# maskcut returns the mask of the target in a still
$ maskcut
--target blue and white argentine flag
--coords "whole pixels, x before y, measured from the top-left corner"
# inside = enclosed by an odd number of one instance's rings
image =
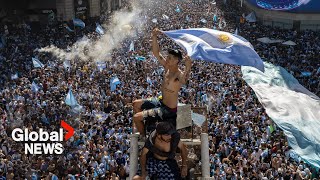
[[[263,62],[250,43],[245,39],[243,37],[226,32],[211,29],[203,28],[197,28],[193,29],[185,29],[169,31],[162,32],[172,39],[183,48],[187,51],[188,56],[189,56],[194,60],[203,60],[211,62],[221,63],[226,64],[230,64],[255,67],[261,71],[264,71],[264,66]]]
[[[99,23],[96,23],[96,32],[101,35],[104,35],[104,31],[102,27]]]
[[[74,26],[79,26],[77,27],[85,28],[85,23],[80,19],[74,18],[73,21]]]
[[[44,64],[41,63],[39,59],[35,58],[32,58],[33,65],[35,68],[39,68],[37,67],[42,68],[44,67]]]
[[[252,67],[241,67],[243,78],[246,82],[254,91],[258,99],[266,111],[268,115],[284,132],[287,137],[288,143],[297,154],[306,162],[311,163],[315,168],[320,168],[320,98],[301,85],[297,79],[296,79],[288,72],[284,68],[265,62],[265,72],[263,73]]]

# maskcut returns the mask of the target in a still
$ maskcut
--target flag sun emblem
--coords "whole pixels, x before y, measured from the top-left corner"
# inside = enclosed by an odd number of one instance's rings
[[[219,41],[222,43],[228,43],[228,44],[232,42],[232,39],[226,34],[220,34],[218,37]]]

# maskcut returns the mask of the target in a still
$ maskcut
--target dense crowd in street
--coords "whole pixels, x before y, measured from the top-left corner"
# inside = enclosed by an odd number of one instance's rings
[[[26,26],[8,23],[7,45],[0,51],[0,179],[48,178],[83,179],[124,179],[128,176],[130,167],[129,156],[130,141],[128,136],[132,133],[132,120],[133,112],[131,103],[137,99],[161,96],[160,86],[162,79],[161,67],[155,58],[151,56],[149,41],[152,29],[156,27],[162,30],[203,27],[212,28],[233,33],[238,26],[240,35],[250,41],[262,59],[283,67],[293,74],[302,85],[320,97],[320,32],[286,30],[240,21],[243,13],[249,13],[236,4],[226,6],[221,0],[214,3],[206,1],[194,2],[190,0],[180,1],[163,0],[154,2],[155,9],[142,11],[141,17],[147,17],[147,22],[141,31],[141,35],[134,38],[128,38],[111,54],[112,58],[107,61],[106,68],[100,71],[93,61],[81,61],[81,59],[71,59],[71,69],[65,69],[62,62],[51,54],[35,51],[40,48],[53,44],[62,49],[66,49],[85,33],[89,38],[100,38],[94,31],[97,19],[86,19],[86,28],[70,34],[59,22],[46,26],[36,33]],[[209,106],[208,125],[211,176],[220,179],[320,179],[320,172],[295,156],[287,142],[284,134],[270,119],[250,88],[241,77],[240,67],[197,61],[193,61],[192,71],[188,83],[180,91],[179,102],[192,105],[194,107]],[[14,142],[11,137],[12,130],[16,127],[37,131],[40,127],[50,132],[60,128],[60,120],[64,120],[75,129],[75,135],[68,141],[63,144],[65,149],[63,155],[25,155],[23,143]],[[292,40],[298,44],[295,46],[287,46],[280,44],[263,44],[256,39],[267,36],[275,39]],[[65,98],[70,88],[83,109],[80,113],[73,110],[65,102]],[[164,53],[169,47],[179,47],[163,35],[159,43]],[[114,91],[110,91],[110,78],[117,76],[121,83]],[[32,57],[36,57],[46,66],[43,68],[33,68]],[[135,52],[128,51],[131,40],[135,46]],[[145,61],[135,60],[135,55],[147,57]],[[31,87],[33,82],[40,88],[35,91]],[[311,72],[306,77],[301,72]],[[182,12],[176,12],[177,4]],[[170,18],[163,19],[163,13]],[[11,77],[18,72],[18,78]],[[128,4],[124,3],[123,8],[127,8]]]

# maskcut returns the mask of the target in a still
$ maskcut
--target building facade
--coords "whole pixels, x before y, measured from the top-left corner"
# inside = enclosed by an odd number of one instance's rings
[[[120,8],[121,6],[121,0],[56,0],[57,12],[57,18],[62,21],[66,21],[70,20],[75,17],[79,18],[84,19],[88,17],[95,17],[100,16],[101,13],[109,13]]]
[[[67,21],[71,20],[75,18],[85,19],[89,17],[97,17],[103,14],[107,14],[120,8],[122,3],[121,4],[121,0],[12,0],[8,1],[0,1],[0,22],[13,22],[17,23],[30,22],[46,23],[57,20],[60,21]]]

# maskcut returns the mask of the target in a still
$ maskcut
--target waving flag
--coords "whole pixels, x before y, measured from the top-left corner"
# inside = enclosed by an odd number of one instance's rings
[[[39,91],[40,88],[39,87],[35,82],[32,82],[31,89],[31,91],[35,93]]]
[[[134,44],[134,42],[132,40],[130,46],[129,51],[135,51]]]
[[[54,68],[56,65],[56,63],[52,61],[48,61],[48,67],[50,68]]]
[[[303,71],[302,73],[301,71],[301,76],[304,77],[309,77],[313,74],[312,73],[307,71]]]
[[[82,106],[78,104],[74,106],[73,106],[71,110],[72,113],[77,114],[81,113],[83,110],[83,106]]]
[[[99,23],[96,23],[96,32],[101,35],[105,34],[104,33],[104,31],[102,27]]]
[[[85,23],[80,19],[74,18],[73,21],[74,26],[79,26],[77,27],[85,28]]]
[[[254,12],[252,12],[244,18],[246,19],[246,20],[251,23],[252,22],[256,22],[257,20]]]
[[[268,63],[264,63],[265,68],[265,72],[263,73],[251,67],[241,67],[243,78],[254,91],[263,107],[265,108],[268,115],[284,132],[287,137],[289,144],[297,154],[301,156],[302,159],[320,169],[320,130],[320,98],[306,89],[289,73],[284,68]]]
[[[11,75],[11,80],[19,79],[18,78],[18,73],[14,73],[16,74]]]
[[[116,90],[116,86],[119,84],[121,84],[120,79],[119,81],[118,77],[115,77],[111,79],[110,83],[111,91],[115,91]]]
[[[63,64],[63,65],[65,69],[69,69],[70,70],[71,69],[71,65],[70,60],[65,60]]]
[[[135,59],[139,61],[145,61],[147,59],[145,57],[141,56],[136,56]]]
[[[180,7],[177,5],[175,11],[178,13],[182,12],[181,11]]]
[[[73,107],[78,105],[78,103],[75,98],[72,92],[72,89],[70,89],[65,99],[65,103],[70,106]]]
[[[95,114],[95,118],[96,118],[98,122],[105,121],[108,117],[109,115],[106,113],[101,111],[101,112]]]
[[[262,71],[264,70],[264,66],[262,61],[258,54],[255,51],[250,43],[243,38],[239,36],[234,35],[230,33],[221,31],[204,28],[198,28],[196,29],[187,29],[168,31],[164,31],[164,35],[165,34],[172,39],[183,48],[187,51],[188,55],[194,60],[203,60],[211,62],[248,66],[252,66]]]
[[[45,66],[39,61],[40,60],[36,58],[32,58],[33,66],[36,68],[41,67],[39,68],[43,68]]]
[[[106,62],[96,62],[97,68],[100,72],[104,71],[102,70],[106,68]]]

